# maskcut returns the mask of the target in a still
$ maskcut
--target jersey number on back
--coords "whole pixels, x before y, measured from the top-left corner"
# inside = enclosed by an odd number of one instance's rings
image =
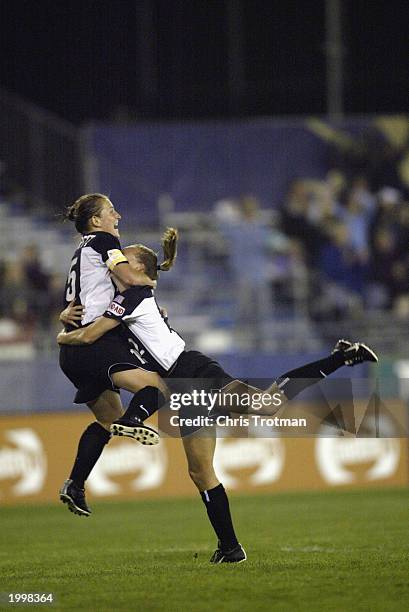
[[[75,296],[76,288],[76,280],[77,274],[75,268],[78,260],[76,256],[72,261],[67,281],[66,298],[66,302],[70,302],[75,299],[76,295]]]

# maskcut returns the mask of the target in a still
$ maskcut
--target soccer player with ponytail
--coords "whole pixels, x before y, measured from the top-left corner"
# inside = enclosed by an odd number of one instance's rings
[[[156,371],[165,379],[200,379],[200,389],[205,381],[207,390],[218,389],[231,394],[259,394],[261,390],[250,386],[226,373],[216,361],[197,351],[185,351],[183,341],[162,317],[150,287],[128,287],[119,281],[120,294],[116,296],[105,313],[88,327],[68,333],[59,333],[58,342],[75,345],[84,343],[90,344],[122,323],[122,327],[141,359],[141,367]],[[219,545],[211,559],[212,563],[236,563],[246,560],[246,554],[236,538],[230,513],[228,498],[223,486],[218,480],[213,467],[216,440],[213,427],[205,433],[190,430],[181,432],[188,463],[189,474],[199,491],[206,508],[211,523],[218,537]],[[302,390],[344,365],[352,365],[366,361],[378,361],[373,351],[361,343],[339,341],[331,355],[323,360],[311,363],[284,374],[262,393],[280,394],[284,401],[294,397]],[[164,234],[162,243],[166,260],[158,266],[156,253],[143,245],[134,245],[124,249],[124,253],[133,269],[140,272],[144,271],[153,280],[157,279],[159,270],[169,270],[176,258],[177,232],[169,227]],[[137,407],[131,405],[122,417],[113,422],[110,430],[116,435],[133,436],[134,419],[143,420],[157,410],[157,402]],[[244,411],[238,404],[230,409],[235,412]]]

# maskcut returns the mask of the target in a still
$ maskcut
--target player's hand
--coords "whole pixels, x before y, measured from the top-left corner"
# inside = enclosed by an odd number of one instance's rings
[[[67,334],[64,329],[62,331],[58,333],[57,338],[57,343],[60,344],[67,344],[66,339]]]
[[[80,326],[76,321],[81,321],[85,313],[85,309],[83,305],[74,305],[74,300],[60,313],[59,320],[65,325],[71,325],[78,328]]]
[[[166,308],[161,307],[160,309],[160,313],[164,320],[167,320],[168,318],[168,313],[166,309]]]

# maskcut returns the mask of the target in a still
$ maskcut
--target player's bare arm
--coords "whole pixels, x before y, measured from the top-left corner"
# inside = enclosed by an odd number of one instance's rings
[[[57,342],[60,344],[77,345],[88,344],[92,344],[107,332],[120,325],[120,322],[113,319],[108,319],[105,317],[99,317],[91,324],[83,328],[69,332],[61,331],[57,337]]]
[[[114,266],[116,267],[111,270],[111,274],[115,281],[120,281],[120,283],[128,287],[131,286],[150,286],[154,288],[156,287],[156,281],[148,277],[145,273],[141,271],[137,271],[130,266],[128,262],[123,261],[120,265]]]
[[[156,287],[156,281],[147,276],[144,270],[136,269],[130,264],[126,255],[119,249],[113,249],[108,251],[109,257],[106,264],[109,269],[114,281],[118,284],[118,280],[121,285],[126,287],[135,286],[147,286]]]

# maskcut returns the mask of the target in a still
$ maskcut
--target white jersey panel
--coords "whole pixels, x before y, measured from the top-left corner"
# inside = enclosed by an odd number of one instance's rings
[[[122,319],[126,324],[131,333],[135,335],[142,343],[154,358],[165,370],[169,370],[174,364],[179,356],[185,350],[185,342],[176,332],[168,327],[161,315],[154,297],[144,298],[131,314],[124,316]]]
[[[113,298],[115,293],[115,289],[107,266],[104,262],[100,253],[97,252],[91,247],[86,246],[81,249],[80,268],[80,302],[85,308],[85,314],[81,325],[85,325],[93,321],[105,312]]]

